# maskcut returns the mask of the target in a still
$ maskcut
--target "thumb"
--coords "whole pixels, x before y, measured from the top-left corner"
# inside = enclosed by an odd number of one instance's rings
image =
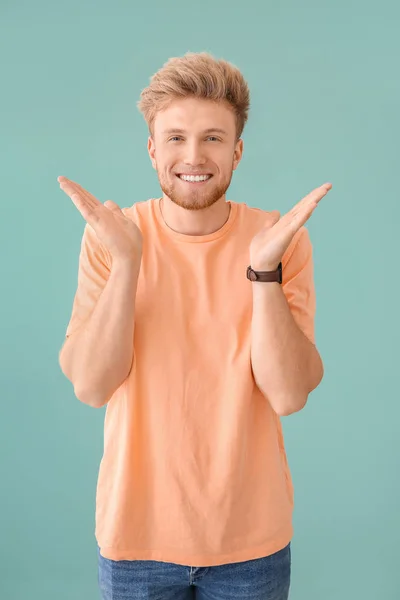
[[[281,216],[279,211],[277,210],[272,210],[270,214],[270,225],[274,225],[279,221]]]
[[[111,200],[107,200],[104,202],[104,206],[110,210],[114,212],[121,212],[121,210],[119,206],[114,202]]]

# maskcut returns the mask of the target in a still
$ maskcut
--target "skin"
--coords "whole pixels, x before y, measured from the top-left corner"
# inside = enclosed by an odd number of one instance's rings
[[[253,239],[250,246],[250,251],[251,263],[254,270],[259,271],[268,271],[275,270],[278,266],[285,252],[297,231],[302,227],[311,216],[321,200],[328,193],[332,187],[332,183],[326,183],[321,186],[313,190],[308,194],[287,213],[281,218],[279,211],[273,211],[267,224]]]
[[[148,142],[148,151],[153,167],[156,171],[163,194],[161,201],[161,207],[164,219],[170,228],[181,233],[192,235],[204,235],[220,229],[229,216],[230,205],[226,202],[226,192],[243,153],[243,140],[237,139],[236,120],[234,113],[227,102],[216,103],[209,100],[196,98],[186,98],[173,101],[167,108],[157,113]],[[212,176],[207,182],[198,184],[187,183],[179,179],[176,174],[211,174]]]
[[[114,261],[126,262],[132,259],[134,260],[141,256],[142,248],[142,235],[139,229],[133,221],[125,216],[120,208],[115,202],[108,200],[102,203],[99,200],[77,183],[63,176],[59,176],[58,181],[60,185],[60,189],[68,195],[84,219],[94,230],[98,238],[106,247],[109,251]]]

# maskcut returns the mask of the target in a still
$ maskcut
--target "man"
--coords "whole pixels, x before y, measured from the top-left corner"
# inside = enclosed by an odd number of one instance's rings
[[[161,198],[139,202],[122,210],[112,201],[101,202],[75,182],[59,176],[60,188],[71,198],[87,223],[82,240],[77,291],[60,358],[61,369],[73,384],[77,399],[93,407],[106,406],[104,445],[97,490],[96,537],[98,543],[99,581],[103,599],[173,599],[286,600],[289,592],[291,556],[293,489],[285,452],[280,417],[301,410],[323,376],[323,364],[315,346],[314,329],[315,298],[311,242],[304,224],[332,184],[317,187],[282,218],[277,210],[270,212],[227,200],[225,195],[243,152],[242,132],[248,116],[249,90],[239,69],[206,53],[190,54],[168,61],[141,94],[139,106],[149,126],[148,152],[163,193]]]

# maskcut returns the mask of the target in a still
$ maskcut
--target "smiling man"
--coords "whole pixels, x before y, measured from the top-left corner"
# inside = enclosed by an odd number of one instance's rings
[[[163,194],[121,209],[113,201],[102,202],[72,180],[59,176],[60,188],[71,198],[87,223],[82,239],[77,290],[59,362],[80,400],[93,407],[106,406],[104,449],[97,488],[96,537],[98,544],[99,583],[103,599],[287,600],[290,588],[293,490],[280,419],[302,409],[324,374],[314,335],[315,298],[311,241],[304,225],[332,184],[318,186],[284,215],[226,199],[226,193],[243,153],[242,133],[249,114],[249,89],[236,66],[205,53],[191,54],[168,60],[142,92],[139,106],[149,127],[148,152]]]

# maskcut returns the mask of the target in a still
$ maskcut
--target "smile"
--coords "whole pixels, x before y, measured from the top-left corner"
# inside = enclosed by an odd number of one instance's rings
[[[187,182],[188,183],[204,183],[209,180],[209,179],[213,176],[209,174],[207,175],[195,175],[197,176],[180,174],[176,176],[183,181]]]

